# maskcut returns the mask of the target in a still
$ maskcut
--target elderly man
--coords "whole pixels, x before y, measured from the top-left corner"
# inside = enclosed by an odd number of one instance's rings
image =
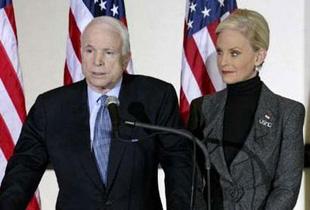
[[[130,58],[130,52],[128,32],[122,23],[115,19],[108,17],[99,17],[92,20],[83,32],[81,41],[82,67],[86,79],[71,85],[51,90],[39,96],[31,109],[24,125],[13,156],[9,161],[0,190],[0,210],[7,210],[25,209],[27,204],[38,185],[48,163],[52,164],[56,174],[59,188],[56,209],[69,210],[93,210],[98,209],[121,210],[157,210],[162,209],[158,188],[157,173],[159,163],[163,167],[165,174],[167,209],[189,210],[191,170],[191,161],[187,141],[174,135],[151,135],[150,131],[144,129],[128,127],[121,125],[119,129],[119,137],[113,137],[109,113],[104,105],[107,96],[114,96],[119,98],[120,103],[119,112],[123,119],[134,121],[141,121],[153,124],[177,128],[181,127],[178,110],[177,98],[172,85],[154,78],[138,75],[123,74]]]

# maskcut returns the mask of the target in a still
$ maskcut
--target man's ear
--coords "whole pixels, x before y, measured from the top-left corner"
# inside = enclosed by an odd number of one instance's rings
[[[122,56],[122,66],[123,70],[126,70],[129,62],[131,59],[131,54],[129,51],[128,53]]]
[[[267,54],[267,50],[260,48],[262,49],[259,49],[256,53],[255,67],[256,66],[261,66],[263,63],[265,59]]]

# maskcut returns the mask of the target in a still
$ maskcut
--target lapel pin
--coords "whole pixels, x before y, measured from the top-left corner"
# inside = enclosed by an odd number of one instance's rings
[[[268,120],[263,119],[259,119],[259,124],[260,124],[267,127],[271,128],[272,127],[272,123],[267,121]]]
[[[272,116],[270,112],[266,112],[268,113],[264,114],[264,118],[263,119],[259,119],[259,124],[260,124],[269,128],[273,127],[272,126],[272,125],[271,121],[270,123],[271,117]]]

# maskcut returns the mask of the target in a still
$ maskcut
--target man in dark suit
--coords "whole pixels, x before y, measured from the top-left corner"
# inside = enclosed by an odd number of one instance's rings
[[[106,165],[98,162],[98,157],[95,153],[97,115],[100,109],[99,98],[103,95],[118,97],[120,102],[120,116],[124,119],[132,121],[142,121],[152,124],[178,128],[182,127],[179,118],[177,99],[174,88],[170,84],[150,77],[134,75],[123,74],[130,58],[129,41],[127,29],[118,21],[109,17],[100,17],[94,19],[83,32],[81,41],[82,67],[86,79],[69,86],[57,88],[39,96],[31,109],[24,125],[13,156],[8,163],[5,175],[0,190],[0,210],[18,210],[25,209],[27,204],[38,185],[48,163],[52,163],[57,179],[59,188],[56,209],[69,210],[93,210],[98,209],[121,210],[125,209],[134,210],[155,210],[162,209],[158,188],[157,175],[159,162],[165,173],[165,178],[167,209],[188,210],[190,194],[191,164],[187,141],[176,136],[163,134],[151,135],[150,131],[144,129],[127,127],[122,124],[119,129],[120,138],[114,138],[111,134],[111,127],[108,131],[109,139],[102,148],[109,159]],[[101,164],[107,168],[105,176],[101,169]]]

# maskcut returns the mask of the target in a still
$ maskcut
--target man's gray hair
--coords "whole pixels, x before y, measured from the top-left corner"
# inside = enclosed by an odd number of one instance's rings
[[[127,27],[120,21],[114,18],[107,16],[100,16],[91,20],[90,22],[85,28],[81,36],[81,42],[82,44],[84,34],[85,32],[90,26],[99,24],[104,24],[108,25],[112,27],[118,31],[121,37],[122,41],[122,55],[124,55],[130,53],[129,32],[128,34],[128,32]]]

